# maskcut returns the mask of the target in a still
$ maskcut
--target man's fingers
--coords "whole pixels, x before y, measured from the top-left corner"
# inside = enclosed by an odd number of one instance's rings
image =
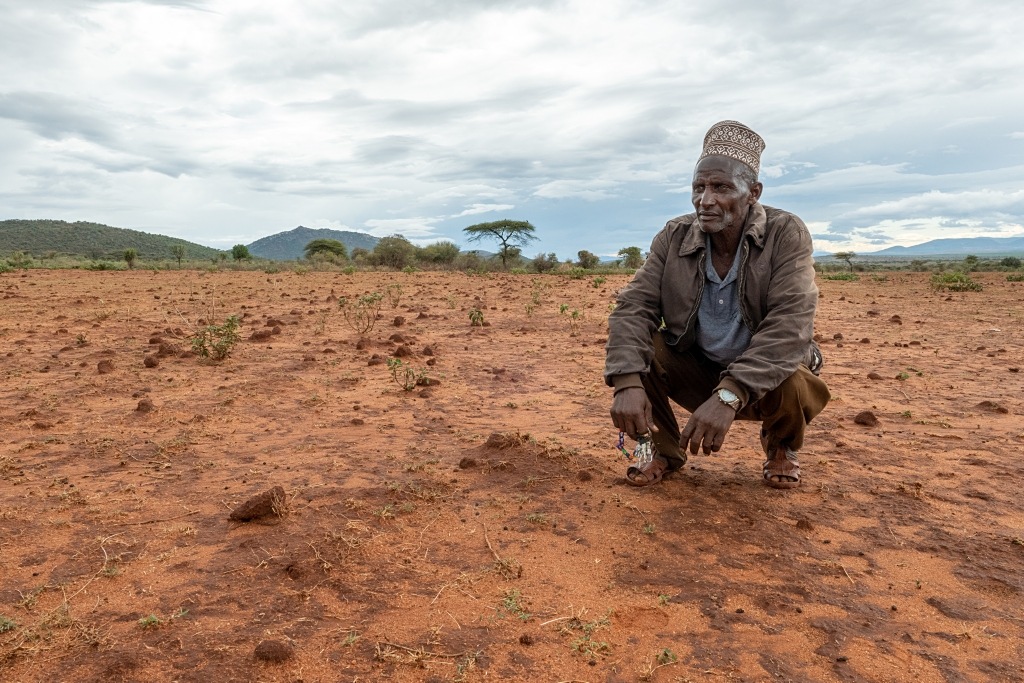
[[[658,429],[654,422],[652,405],[649,400],[645,402],[645,418],[647,425],[648,430],[654,432],[658,431]]]

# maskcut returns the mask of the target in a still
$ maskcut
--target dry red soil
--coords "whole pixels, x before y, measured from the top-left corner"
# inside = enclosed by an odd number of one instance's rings
[[[736,423],[720,456],[699,456],[656,488],[628,488],[601,376],[608,307],[625,276],[593,286],[591,278],[445,274],[28,271],[0,276],[0,678],[6,683],[37,681],[751,681],[1024,681],[1024,460],[1024,356],[1024,287],[996,273],[979,276],[984,292],[931,292],[926,275],[894,274],[852,282],[824,281],[817,323],[834,400],[812,426],[801,458],[804,482],[796,491],[776,491],[761,484],[757,424]],[[218,323],[234,312],[242,317],[242,339],[222,363],[184,354],[200,319]],[[362,336],[348,327],[334,299],[386,291],[395,284],[375,329]],[[401,350],[403,363],[435,382],[405,391],[383,363]],[[232,510],[277,486],[249,516]],[[562,303],[586,314],[575,337]],[[471,328],[468,310],[476,306],[488,325]]]

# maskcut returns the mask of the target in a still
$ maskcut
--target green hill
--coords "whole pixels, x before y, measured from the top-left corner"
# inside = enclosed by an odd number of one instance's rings
[[[87,222],[68,222],[56,220],[25,220],[16,219],[0,221],[0,255],[8,255],[18,250],[38,257],[50,254],[78,256],[95,259],[120,259],[125,249],[134,248],[140,259],[175,259],[172,249],[176,244],[185,247],[185,260],[211,259],[218,256],[222,251],[181,239]]]
[[[247,245],[252,256],[269,259],[282,260],[296,260],[304,257],[304,247],[311,241],[318,239],[331,239],[341,241],[350,252],[355,248],[373,250],[379,239],[366,233],[325,229],[313,229],[299,226],[293,230],[268,236]]]

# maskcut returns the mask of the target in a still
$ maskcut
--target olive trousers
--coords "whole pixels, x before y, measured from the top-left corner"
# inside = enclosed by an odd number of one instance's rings
[[[709,359],[696,347],[681,352],[666,344],[661,334],[656,332],[653,339],[655,355],[651,370],[642,379],[658,431],[653,433],[653,441],[659,453],[669,461],[670,468],[676,469],[685,464],[687,454],[680,449],[680,428],[668,399],[680,405],[691,413],[711,397],[725,368]],[[827,385],[803,364],[778,387],[739,410],[736,419],[761,421],[761,443],[767,455],[781,446],[797,451],[802,447],[806,428],[813,418],[822,411],[831,398]]]

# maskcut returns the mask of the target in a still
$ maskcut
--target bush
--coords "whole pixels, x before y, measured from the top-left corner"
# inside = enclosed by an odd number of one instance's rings
[[[582,250],[578,252],[578,267],[585,269],[592,269],[597,267],[600,261],[598,256],[586,250]]]
[[[1011,274],[1006,276],[1006,280],[1009,282],[1024,282],[1024,274]]]
[[[571,279],[582,279],[587,274],[586,269],[579,267],[571,267],[567,272],[568,277]]]
[[[535,270],[539,273],[543,273],[551,271],[559,265],[559,261],[555,253],[552,252],[547,254],[541,253],[533,258],[532,263]]]
[[[982,291],[983,288],[981,284],[974,281],[965,273],[957,271],[943,273],[936,273],[931,276],[931,288],[938,290],[945,290],[957,292],[974,291]]]
[[[1020,268],[1022,263],[1020,258],[1015,257],[1006,257],[1001,260],[1000,264],[1002,267],[1014,269]]]
[[[191,338],[192,348],[200,357],[221,360],[227,358],[233,346],[238,342],[240,337],[238,333],[239,321],[238,316],[231,316],[221,325],[209,325],[199,330]]]
[[[96,261],[94,262],[85,264],[84,269],[94,271],[108,271],[121,270],[123,269],[120,264],[108,261]]]
[[[400,270],[412,264],[415,259],[416,247],[403,236],[399,235],[392,235],[379,240],[370,256],[371,262],[375,265],[380,265]]]
[[[852,272],[840,272],[838,273],[825,274],[823,279],[837,281],[858,281],[860,276]]]

